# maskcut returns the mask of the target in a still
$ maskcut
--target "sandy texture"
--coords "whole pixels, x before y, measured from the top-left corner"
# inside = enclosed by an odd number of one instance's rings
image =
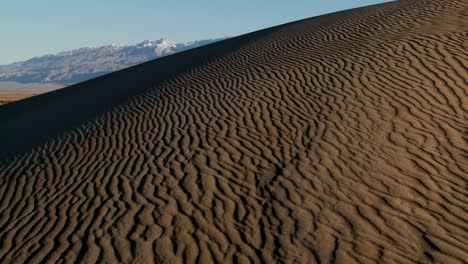
[[[0,262],[148,262],[253,263],[266,262],[409,263],[418,262],[463,263],[468,259],[467,122],[467,1],[397,1],[396,2],[318,17],[253,33],[141,65],[81,84],[0,107],[0,227]]]

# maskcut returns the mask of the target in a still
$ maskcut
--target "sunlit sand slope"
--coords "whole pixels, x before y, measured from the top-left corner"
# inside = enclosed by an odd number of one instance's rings
[[[0,107],[0,116],[8,116],[8,122],[0,124],[0,146],[6,146],[0,164],[0,262],[133,262],[209,262],[366,263],[384,262],[401,263],[465,263],[468,258],[468,209],[467,94],[468,59],[466,47],[468,20],[467,1],[430,0],[396,2],[313,18],[251,34],[166,58],[161,62],[148,63],[69,88]],[[65,102],[91,102],[89,108],[70,108],[71,103],[57,103],[62,97]],[[96,97],[106,103],[99,106]],[[194,54],[193,61],[183,61]],[[92,91],[102,94],[93,98]]]

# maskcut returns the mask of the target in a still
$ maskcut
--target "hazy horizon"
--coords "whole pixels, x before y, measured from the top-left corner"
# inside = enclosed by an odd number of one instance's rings
[[[296,20],[351,8],[386,2],[381,0],[348,1],[344,2],[336,0],[325,2],[300,0],[293,3],[280,1],[251,1],[243,0],[232,2],[220,2],[205,0],[187,3],[180,1],[169,2],[140,0],[131,2],[123,1],[98,1],[84,0],[73,3],[55,0],[38,1],[26,0],[0,3],[0,24],[3,32],[2,47],[0,54],[0,65],[26,60],[33,57],[57,53],[82,47],[95,47],[114,43],[125,44],[136,43],[146,39],[157,39],[164,37],[177,42],[181,42],[234,36]]]

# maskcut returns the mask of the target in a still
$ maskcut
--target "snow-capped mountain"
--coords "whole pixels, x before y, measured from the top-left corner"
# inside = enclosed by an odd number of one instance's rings
[[[47,55],[33,58],[26,61],[0,66],[0,81],[12,81],[22,83],[48,83],[71,84],[76,83],[118,70],[147,61],[172,54],[218,41],[223,39],[214,39],[182,43],[178,43],[165,39],[160,39],[155,41],[147,40],[135,45],[130,45],[114,44],[92,48],[82,48],[70,51],[62,52],[55,55]]]

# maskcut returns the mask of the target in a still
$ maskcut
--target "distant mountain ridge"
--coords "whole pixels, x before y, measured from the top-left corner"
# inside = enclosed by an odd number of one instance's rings
[[[55,83],[64,85],[76,83],[141,63],[154,59],[219,41],[225,38],[178,43],[163,38],[155,41],[147,40],[134,45],[113,44],[92,48],[87,47],[63,52],[53,55],[46,55],[37,57],[21,62],[17,62],[7,65],[0,65],[0,81],[9,81],[21,83]]]

